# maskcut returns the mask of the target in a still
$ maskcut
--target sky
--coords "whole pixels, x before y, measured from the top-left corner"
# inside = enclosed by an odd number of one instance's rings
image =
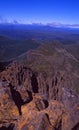
[[[23,24],[30,23],[39,23],[46,24],[50,23],[57,24],[62,24],[60,23],[65,24],[79,24],[79,0],[0,0],[0,23],[6,23],[10,22],[17,23],[25,23]]]

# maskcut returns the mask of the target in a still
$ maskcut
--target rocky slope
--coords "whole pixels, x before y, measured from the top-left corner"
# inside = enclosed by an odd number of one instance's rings
[[[4,130],[8,129],[15,130],[79,130],[79,95],[79,84],[78,86],[79,80],[79,62],[71,53],[67,52],[63,46],[56,42],[53,43],[49,45],[45,45],[40,47],[36,50],[27,52],[27,54],[22,56],[15,61],[13,63],[6,67],[6,69],[0,73],[0,130],[4,129]]]

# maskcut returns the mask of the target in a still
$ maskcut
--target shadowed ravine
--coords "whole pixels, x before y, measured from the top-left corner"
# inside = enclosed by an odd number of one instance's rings
[[[13,130],[15,125],[14,124],[10,124],[8,127],[2,126],[0,129],[1,130]]]
[[[31,102],[33,98],[32,97],[32,93],[31,92],[27,90],[28,96],[29,94],[30,99],[28,99],[28,100],[24,102],[22,99],[21,95],[20,94],[17,90],[14,89],[14,86],[11,85],[11,82],[9,85],[11,94],[12,96],[12,98],[15,103],[15,104],[17,107],[20,115],[22,115],[21,108],[21,106],[25,104],[30,102],[30,100]]]
[[[36,77],[34,73],[31,78],[31,81],[32,89],[34,93],[38,93],[38,82]]]
[[[74,130],[79,130],[79,123],[78,123],[71,129]]]

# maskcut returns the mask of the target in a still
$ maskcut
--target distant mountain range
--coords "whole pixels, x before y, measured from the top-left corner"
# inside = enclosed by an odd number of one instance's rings
[[[27,25],[23,24],[0,24],[0,35],[4,35],[11,38],[16,39],[20,39],[33,38],[43,40],[48,40],[57,39],[55,40],[59,39],[70,40],[68,39],[73,40],[74,40],[75,37],[76,41],[78,39],[79,41],[79,29],[77,28],[62,27],[61,25],[61,27],[51,26],[48,24],[49,25],[34,24],[25,24]]]
[[[5,21],[3,22],[0,21],[0,24],[5,25],[23,25],[28,26],[26,25],[37,26],[48,26],[52,27],[65,28],[79,28],[79,24],[67,24],[58,22],[54,22],[45,24],[41,23],[33,23],[29,24],[25,23],[27,24],[20,23],[16,20],[15,20],[11,22],[6,21],[8,22]]]
[[[73,43],[75,47],[76,48],[76,46],[78,47],[79,43],[79,31],[78,29],[66,28],[62,28],[52,27],[48,25],[36,24],[27,25],[19,24],[0,24],[0,51],[1,49],[0,54],[0,61],[4,61],[13,59],[18,56],[21,55],[21,54],[26,52],[30,49],[34,49],[38,47],[39,45],[49,43],[52,41],[58,41],[63,44],[66,45],[70,45],[71,43],[71,45],[68,49],[70,52],[69,48],[74,48],[74,47],[71,47]],[[76,52],[78,52],[78,49],[76,50],[77,49],[73,50],[75,51],[77,57],[78,57]]]

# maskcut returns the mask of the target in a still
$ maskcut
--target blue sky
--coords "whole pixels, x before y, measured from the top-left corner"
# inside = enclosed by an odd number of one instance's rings
[[[0,0],[0,22],[4,23],[5,22],[10,22],[14,21],[15,24],[17,21],[21,23],[44,23],[42,24],[50,23],[54,23],[71,24],[79,24],[79,0]]]

